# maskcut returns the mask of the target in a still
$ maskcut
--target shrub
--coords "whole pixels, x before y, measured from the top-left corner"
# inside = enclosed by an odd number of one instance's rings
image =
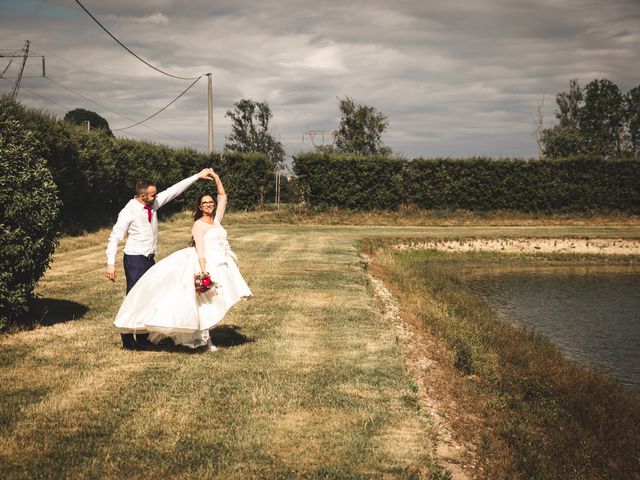
[[[57,196],[57,187],[44,159],[37,155],[40,146],[35,132],[24,129],[8,107],[9,99],[1,98],[0,103],[0,329],[17,320],[27,311],[36,284],[48,266],[57,242],[60,202]]]

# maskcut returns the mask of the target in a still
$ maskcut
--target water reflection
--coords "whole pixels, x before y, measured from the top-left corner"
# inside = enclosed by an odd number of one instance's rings
[[[488,270],[483,268],[467,271],[463,277],[467,286],[488,300],[501,320],[512,322],[532,328],[553,340],[567,356],[608,373],[625,386],[640,393],[640,269],[636,266],[622,268],[566,267]]]

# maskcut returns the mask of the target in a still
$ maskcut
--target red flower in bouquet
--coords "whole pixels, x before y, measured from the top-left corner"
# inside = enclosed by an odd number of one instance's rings
[[[217,288],[218,284],[212,280],[208,272],[202,272],[194,275],[194,284],[195,290],[199,293],[204,293],[208,291],[213,288]]]

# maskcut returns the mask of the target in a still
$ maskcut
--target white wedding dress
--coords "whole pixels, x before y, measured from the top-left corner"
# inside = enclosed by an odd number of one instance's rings
[[[194,224],[192,231],[196,246],[183,249],[175,252],[160,261],[147,271],[129,292],[121,306],[114,323],[121,333],[149,333],[149,340],[156,343],[166,337],[171,337],[176,345],[184,345],[194,348],[210,344],[209,329],[220,322],[230,308],[242,298],[252,297],[251,291],[241,275],[236,262],[237,258],[231,250],[227,241],[227,233],[221,224],[226,204],[226,195],[219,195],[213,225],[198,219]],[[206,268],[212,279],[219,286],[204,293],[196,293],[194,285],[194,274],[200,272],[199,257],[206,258]]]

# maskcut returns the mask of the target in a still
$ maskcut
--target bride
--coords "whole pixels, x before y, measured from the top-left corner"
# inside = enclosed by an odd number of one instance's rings
[[[212,196],[206,194],[199,197],[196,206],[192,234],[195,246],[176,251],[149,269],[130,291],[121,306],[114,323],[121,333],[149,333],[149,340],[156,344],[166,337],[170,337],[175,344],[196,348],[207,345],[210,350],[215,350],[209,335],[209,329],[220,322],[230,308],[242,298],[252,297],[252,293],[241,275],[237,265],[237,258],[227,242],[227,233],[221,224],[227,201],[224,187],[218,175],[212,174],[217,187],[217,208]],[[203,294],[196,292],[194,285],[194,273],[208,272],[215,286]]]

